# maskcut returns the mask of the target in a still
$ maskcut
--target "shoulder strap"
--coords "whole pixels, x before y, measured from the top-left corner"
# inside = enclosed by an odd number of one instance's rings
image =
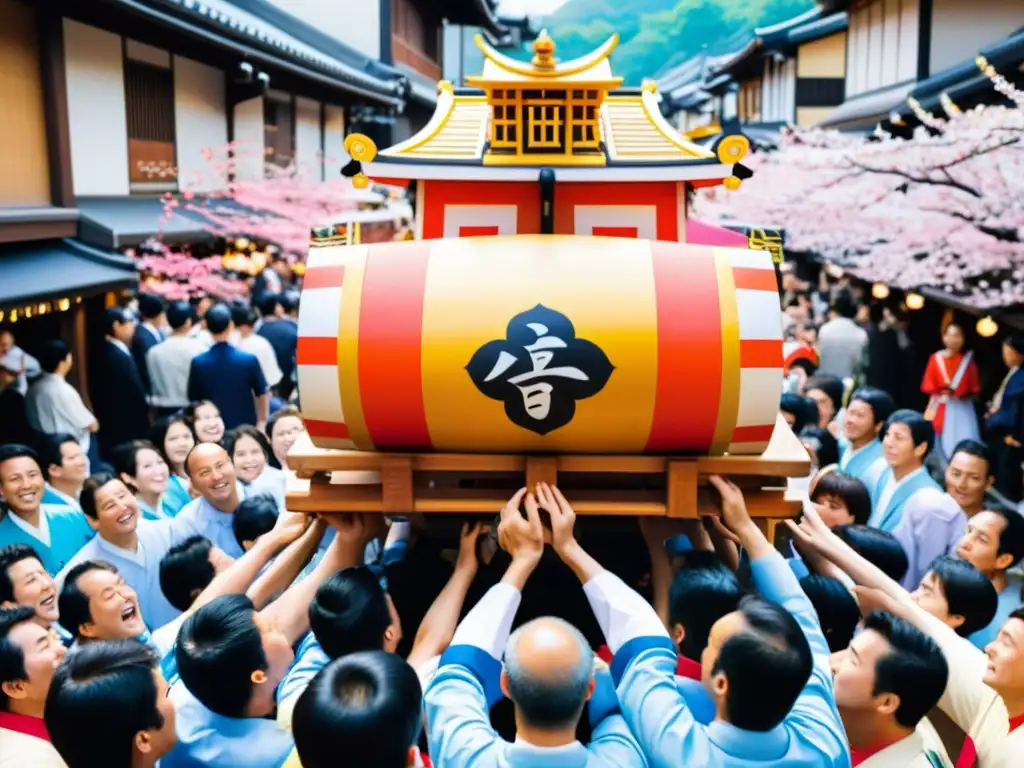
[[[952,390],[956,390],[959,386],[972,360],[973,355],[973,351],[968,351],[963,357],[961,363],[956,371],[952,380],[949,385]]]

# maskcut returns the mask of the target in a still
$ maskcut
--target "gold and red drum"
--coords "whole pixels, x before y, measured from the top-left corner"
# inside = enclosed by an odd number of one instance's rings
[[[783,365],[780,303],[773,264],[767,252],[622,238],[565,236],[519,236],[447,239],[311,248],[299,310],[298,381],[301,405],[312,440],[318,447],[371,450],[509,453],[532,452],[631,454],[648,453],[761,454],[771,437],[779,406]]]

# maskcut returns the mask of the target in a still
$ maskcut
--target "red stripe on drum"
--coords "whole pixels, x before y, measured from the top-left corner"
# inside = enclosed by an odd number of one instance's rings
[[[778,292],[778,285],[774,270],[770,270],[745,267],[733,267],[733,272],[736,289],[762,290]]]
[[[305,424],[307,431],[312,438],[329,438],[348,439],[350,436],[347,426],[343,423],[306,419]]]
[[[592,236],[616,237],[623,238],[635,239],[639,236],[638,227],[613,226],[593,226],[591,231]]]
[[[718,415],[722,372],[722,334],[717,271],[711,249],[691,248],[682,254],[677,243],[652,241],[650,245],[654,275],[658,342],[657,379],[653,421],[645,451],[686,450],[707,451],[713,442]],[[678,355],[678,349],[687,349],[688,355]]]
[[[297,344],[296,361],[298,365],[313,365],[336,366],[338,361],[338,347],[336,338],[313,337],[299,337]]]
[[[740,340],[740,368],[783,368],[782,340]]]
[[[335,266],[311,267],[305,271],[303,278],[303,286],[304,290],[320,288],[342,288],[344,281],[344,275],[345,269],[344,265],[339,265]]]
[[[359,325],[358,374],[363,416],[372,443],[399,450],[430,450],[432,446],[424,408],[422,390],[422,328],[427,274],[431,248],[430,240],[375,244],[369,249],[362,284]]]
[[[498,226],[467,226],[459,226],[458,236],[461,238],[465,237],[488,236],[495,236],[500,234],[500,230]]]
[[[733,430],[731,441],[733,443],[751,443],[766,442],[770,440],[774,430],[775,424],[765,425],[738,427]]]

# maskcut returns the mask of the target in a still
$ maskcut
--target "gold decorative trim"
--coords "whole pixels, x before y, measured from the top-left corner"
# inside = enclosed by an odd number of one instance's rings
[[[641,96],[645,113],[652,124],[661,134],[664,138],[679,149],[698,158],[710,159],[716,157],[713,153],[687,140],[672,127],[662,116],[654,93],[645,90]]]
[[[434,139],[446,125],[455,107],[456,99],[453,92],[439,88],[438,103],[432,118],[422,130],[405,141],[386,149],[382,154],[386,156],[395,156],[410,152],[421,147]]]
[[[613,33],[603,45],[589,54],[564,63],[549,70],[537,69],[530,63],[518,61],[502,54],[488,44],[482,34],[474,35],[474,42],[486,58],[502,70],[525,78],[548,79],[568,77],[593,68],[608,58],[620,42],[618,33]],[[481,78],[467,78],[467,82],[482,81]]]

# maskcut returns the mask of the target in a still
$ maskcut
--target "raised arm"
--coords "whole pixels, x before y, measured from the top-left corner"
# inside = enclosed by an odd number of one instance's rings
[[[322,519],[316,519],[299,538],[292,542],[288,546],[255,581],[246,592],[258,610],[267,605],[290,585],[309,562],[319,547],[328,526]],[[282,512],[277,525],[290,524],[289,519],[297,520],[301,517],[296,513]]]
[[[461,531],[459,553],[455,568],[447,584],[435,599],[421,622],[407,661],[415,668],[443,652],[452,641],[465,598],[477,572],[478,566],[476,551],[477,541],[482,529],[481,523],[464,524]]]

